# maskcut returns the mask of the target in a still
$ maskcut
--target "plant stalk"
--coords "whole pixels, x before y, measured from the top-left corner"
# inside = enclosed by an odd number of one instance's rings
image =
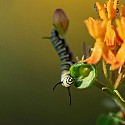
[[[120,99],[118,95],[117,96],[115,92],[113,96],[112,94],[112,97],[115,102],[121,109],[125,114],[125,102],[124,102]]]
[[[125,67],[121,67],[120,69],[121,69],[118,75],[118,77],[114,85],[114,87],[116,90],[119,86],[122,80],[122,78],[125,72]]]
[[[103,86],[105,85],[100,82],[96,80],[94,83],[95,86],[101,90],[103,90],[103,92],[104,92],[114,100],[116,104],[120,107],[120,108],[125,114],[125,104],[120,98],[113,90],[112,92],[112,89],[107,88],[109,87]]]
[[[109,81],[107,69],[106,64],[104,60],[102,60],[102,64],[104,75],[106,79],[108,87],[112,89],[113,89],[113,86],[111,81]],[[113,78],[113,77],[112,76],[112,78]]]

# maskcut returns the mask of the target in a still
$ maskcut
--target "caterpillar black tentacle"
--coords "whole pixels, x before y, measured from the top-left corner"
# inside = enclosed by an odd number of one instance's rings
[[[70,101],[70,106],[71,104],[71,95],[69,87],[68,86],[68,90]]]
[[[60,83],[55,84],[54,88],[53,86],[53,91],[54,91],[57,85],[62,84],[62,82],[58,82]]]

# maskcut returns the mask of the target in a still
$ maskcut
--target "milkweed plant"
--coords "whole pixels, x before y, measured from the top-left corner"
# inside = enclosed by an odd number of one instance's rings
[[[103,4],[96,2],[94,6],[97,12],[98,12],[99,18],[95,19],[97,18],[90,17],[84,21],[87,27],[88,31],[90,35],[94,40],[95,41],[94,45],[90,50],[89,55],[85,55],[87,50],[86,44],[84,44],[85,52],[82,57],[82,59],[76,59],[76,61],[70,65],[69,69],[65,69],[69,71],[67,72],[65,76],[63,71],[63,77],[69,78],[69,76],[75,79],[73,81],[75,87],[79,89],[83,89],[87,88],[92,85],[96,86],[98,88],[103,92],[107,94],[116,103],[120,110],[116,113],[110,113],[105,115],[101,115],[97,121],[97,125],[121,125],[125,124],[125,101],[120,91],[119,92],[119,87],[123,87],[120,85],[124,84],[125,74],[125,6],[123,5],[119,5],[119,1],[117,0],[108,0]],[[57,51],[59,56],[64,56],[69,55],[66,49],[64,53],[63,49],[67,47],[64,47],[63,43],[57,41],[60,40],[64,39],[65,41],[65,35],[67,31],[69,24],[69,22],[68,18],[65,13],[62,9],[56,9],[53,16],[53,21],[54,29],[58,32],[56,32],[54,37],[52,36],[50,37],[51,41],[53,41],[54,46]],[[99,75],[97,66],[99,62],[102,63],[102,67],[104,76],[106,80],[105,81],[107,82],[99,81],[97,78]],[[66,65],[72,62],[71,58],[67,57],[64,57],[65,61],[60,62],[66,66]],[[68,87],[64,84],[68,84],[71,79],[70,79],[63,81],[59,82],[62,83],[64,87]],[[68,62],[67,59],[71,59]],[[68,88],[71,86],[69,84]]]

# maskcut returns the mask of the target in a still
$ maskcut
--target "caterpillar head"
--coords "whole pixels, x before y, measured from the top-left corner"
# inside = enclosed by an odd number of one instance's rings
[[[62,86],[66,87],[68,90],[68,92],[70,100],[70,106],[71,104],[71,99],[70,88],[69,87],[73,84],[75,83],[75,78],[73,77],[69,74],[69,70],[68,72],[66,71],[67,72],[63,72],[61,76],[61,82],[58,83],[54,86],[53,91],[54,91],[57,85],[62,84]]]
[[[69,74],[62,74],[61,78],[62,84],[64,87],[70,87],[73,83],[74,85],[75,80],[76,79]]]

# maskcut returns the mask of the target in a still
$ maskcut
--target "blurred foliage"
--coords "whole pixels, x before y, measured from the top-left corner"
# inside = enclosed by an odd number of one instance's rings
[[[108,115],[102,115],[98,118],[97,123],[96,125],[125,125],[125,119],[120,117],[118,114],[111,113]]]

